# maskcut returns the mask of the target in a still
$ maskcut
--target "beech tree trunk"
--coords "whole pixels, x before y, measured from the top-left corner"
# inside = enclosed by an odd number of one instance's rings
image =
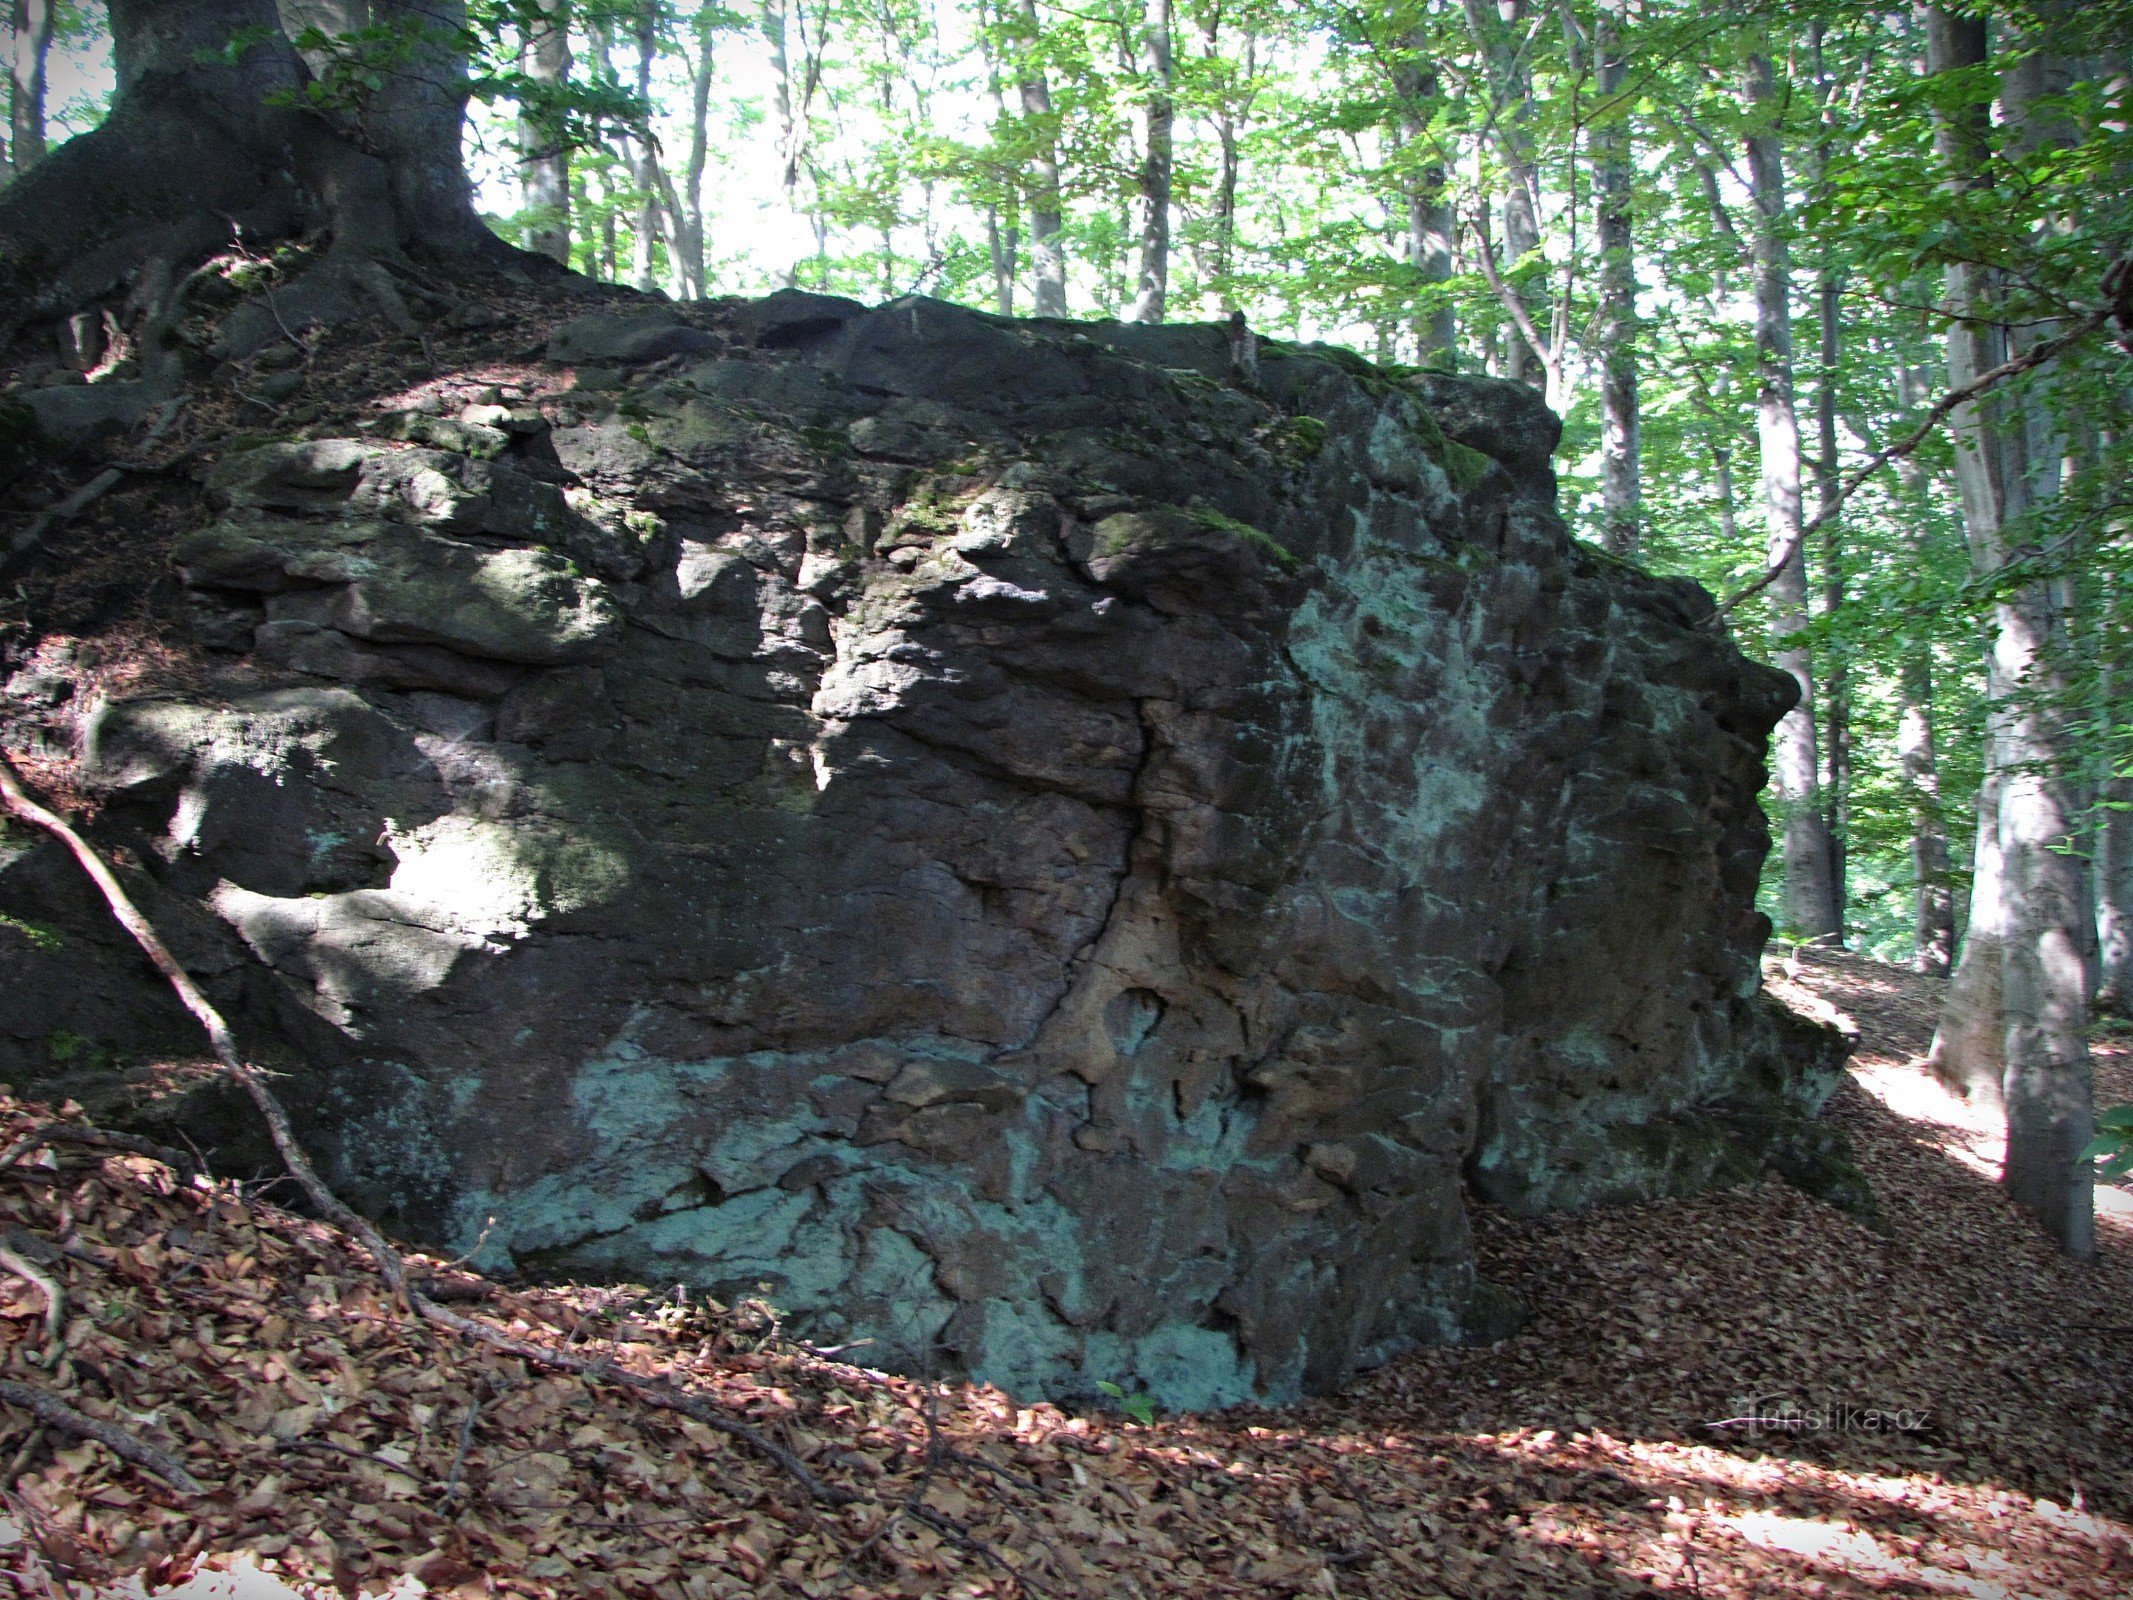
[[[1910,851],[1913,870],[1914,947],[1913,966],[1921,973],[1945,978],[1952,968],[1956,942],[1950,854],[1938,761],[1931,637],[1923,623],[1913,623],[1903,644],[1899,680],[1898,758],[1910,817]],[[1913,559],[1922,563],[1926,558],[1925,541],[1919,532],[1926,516],[1926,473],[1913,455],[1899,466],[1905,512],[1914,531],[1911,543]],[[1918,409],[1931,399],[1925,373],[1907,366],[1901,380],[1905,404]]]
[[[1166,316],[1171,229],[1170,220],[1173,181],[1175,104],[1171,0],[1146,0],[1146,13],[1140,41],[1139,66],[1143,80],[1142,129],[1142,162],[1140,176],[1139,264],[1137,290],[1128,319],[1140,323],[1161,323]]]
[[[2133,779],[2113,775],[2100,788],[2104,811],[2098,823],[2094,865],[2098,948],[2097,1005],[2121,1017],[2133,1016]]]
[[[1440,289],[1453,277],[1454,214],[1449,194],[1446,163],[1433,145],[1412,167],[1407,194],[1408,253],[1422,287],[1422,302],[1412,320],[1417,366],[1450,369],[1456,359],[1455,310]],[[1409,151],[1435,138],[1428,128],[1442,97],[1439,76],[1428,56],[1426,40],[1418,30],[1403,40],[1404,56],[1397,65],[1395,86],[1401,101],[1401,131]]]
[[[1067,316],[1065,261],[1057,134],[1048,74],[1028,58],[1041,35],[1036,0],[1020,0],[1021,46],[1024,57],[1018,86],[1022,113],[1029,124],[1033,152],[1030,159],[1029,203],[1034,315],[1041,317]]]
[[[697,53],[691,68],[690,141],[676,231],[677,274],[681,298],[701,298],[707,293],[706,228],[704,217],[703,184],[708,161],[709,96],[714,69],[714,38],[722,8],[707,4],[699,7],[695,22]]]
[[[1772,663],[1793,677],[1800,691],[1799,704],[1780,722],[1773,741],[1773,789],[1782,812],[1785,917],[1797,934],[1841,944],[1832,843],[1821,804],[1815,683],[1811,650],[1801,637],[1808,624],[1808,583],[1802,532],[1801,458],[1790,311],[1791,271],[1785,232],[1787,197],[1777,126],[1777,93],[1770,58],[1754,53],[1744,67],[1743,101],[1752,121],[1747,147],[1753,205],[1753,270],[1756,310],[1759,445],[1770,561],[1780,573],[1770,586]]]
[[[108,0],[117,86],[111,113],[97,130],[65,143],[0,195],[0,320],[23,321],[71,313],[109,294],[146,262],[189,263],[231,243],[233,229],[251,249],[306,235],[322,236],[339,258],[393,259],[404,255],[457,256],[500,248],[476,216],[459,147],[466,95],[462,0],[373,0],[373,20],[424,29],[414,67],[388,79],[366,112],[363,144],[325,117],[275,103],[277,92],[299,88],[309,70],[282,32],[274,0]],[[232,62],[225,47],[242,30],[259,40]]]
[[[1531,76],[1519,59],[1515,39],[1526,15],[1525,0],[1463,0],[1469,27],[1485,63],[1494,111],[1494,141],[1503,167],[1504,189],[1502,208],[1506,268],[1517,268],[1540,247],[1538,207],[1539,173],[1531,127],[1534,112]],[[1502,376],[1556,390],[1548,359],[1532,348],[1536,334],[1528,332],[1523,341],[1517,334],[1506,340]],[[1552,324],[1544,300],[1535,299],[1514,273],[1508,286],[1522,304],[1524,325],[1535,331]]]
[[[1635,166],[1628,106],[1622,102],[1628,74],[1621,29],[1628,0],[1600,0],[1594,36],[1601,121],[1594,136],[1600,267],[1600,308],[1603,543],[1610,553],[1634,559],[1641,545],[1640,424],[1637,381],[1638,331],[1632,211]]]
[[[1993,609],[1988,684],[1997,760],[1996,787],[2000,951],[1997,1007],[1957,993],[1989,887],[1982,871],[1973,894],[1973,921],[1933,1057],[1952,1078],[1975,1085],[1990,1072],[1989,1036],[1998,1033],[2001,1092],[2007,1115],[2006,1189],[2077,1260],[2094,1257],[2093,1168],[2078,1157],[2093,1135],[2093,1081],[2087,1042],[2089,898],[2080,860],[2070,849],[2073,824],[2057,662],[2064,623],[2049,579],[2033,577],[2001,590]],[[1974,572],[1988,580],[2033,551],[2022,542],[2037,485],[2029,467],[2034,423],[2022,407],[1989,397],[1958,408],[1951,419]],[[1964,386],[2004,355],[2005,344],[1994,316],[1997,288],[1982,271],[1960,262],[1948,271],[1950,382]],[[1929,66],[1936,73],[1973,68],[1987,61],[1985,24],[1936,10],[1928,15]],[[1991,124],[1978,113],[1942,121],[1937,141],[1954,183],[1968,187],[1985,181]],[[2011,139],[2036,136],[2019,93],[2003,99]]]
[[[524,237],[525,248],[568,266],[571,255],[570,161],[559,116],[537,102],[522,108],[519,134],[522,205],[529,218]],[[539,85],[559,88],[567,79],[571,63],[568,0],[535,0],[542,20],[528,22],[523,29],[519,70]]]
[[[1817,455],[1814,470],[1818,516],[1821,520],[1822,616],[1835,619],[1842,611],[1846,600],[1845,555],[1842,521],[1836,514],[1839,481],[1837,407],[1838,363],[1841,348],[1840,289],[1835,273],[1826,267],[1817,275],[1818,368],[1816,382]],[[1847,643],[1839,635],[1827,651],[1823,676],[1825,780],[1823,790],[1825,827],[1831,840],[1832,915],[1841,929],[1848,898],[1848,859],[1852,757],[1851,692]]]
[[[2104,771],[2098,786],[2093,871],[2097,937],[2097,1005],[2122,1017],[2133,1016],[2133,779],[2115,770],[2125,758],[2122,744],[2114,740],[2107,746]],[[2116,665],[2128,639],[2128,597],[2124,583],[2107,572],[2099,612],[2099,711],[2110,724],[2121,729],[2133,723],[2133,706],[2129,706],[2123,669]]]
[[[10,89],[8,173],[18,177],[34,167],[46,154],[46,94],[47,62],[57,20],[54,0],[12,0],[11,13]]]

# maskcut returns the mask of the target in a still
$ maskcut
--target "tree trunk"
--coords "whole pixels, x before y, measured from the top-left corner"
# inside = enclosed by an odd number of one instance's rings
[[[1900,682],[1901,705],[1897,735],[1898,755],[1910,813],[1912,863],[1914,875],[1914,969],[1941,978],[1949,973],[1954,945],[1953,901],[1949,878],[1950,869],[1935,742],[1931,655],[1918,641],[1907,641]]]
[[[1021,38],[1019,42],[1024,55],[1019,86],[1022,113],[1030,126],[1033,149],[1029,201],[1034,314],[1039,317],[1066,317],[1067,311],[1061,184],[1056,129],[1048,75],[1029,58],[1041,35],[1036,0],[1020,0]]]
[[[1483,58],[1491,94],[1495,144],[1504,168],[1503,224],[1506,267],[1516,269],[1539,248],[1539,171],[1531,125],[1534,116],[1532,81],[1517,52],[1516,35],[1527,14],[1524,0],[1463,0],[1469,27]],[[1553,390],[1549,360],[1531,347],[1544,320],[1553,326],[1545,305],[1524,290],[1515,270],[1505,281],[1522,305],[1524,317],[1514,317],[1526,339],[1507,338],[1502,376],[1533,384],[1537,378]]]
[[[636,187],[637,211],[632,262],[634,287],[649,293],[659,287],[655,246],[668,232],[661,194],[672,187],[661,167],[657,149],[647,125],[631,142],[634,155],[632,174]],[[636,66],[635,93],[647,108],[651,103],[653,65],[657,48],[658,6],[653,3],[643,3],[635,19]],[[670,252],[675,240],[666,237]]]
[[[2113,774],[2099,788],[2104,812],[2097,826],[2094,867],[2098,945],[2098,972],[2097,1005],[2121,1017],[2133,1016],[2133,779]]]
[[[1837,409],[1840,344],[1840,288],[1835,272],[1825,266],[1817,275],[1818,367],[1816,382],[1817,455],[1814,472],[1821,530],[1822,616],[1833,620],[1841,614],[1846,600],[1845,555],[1841,520],[1836,514],[1839,481]],[[1824,823],[1831,841],[1832,916],[1841,929],[1848,893],[1848,855],[1852,761],[1851,694],[1847,643],[1833,631],[1824,674],[1826,777],[1824,788]]]
[[[522,108],[519,129],[522,206],[529,219],[524,234],[525,248],[568,266],[571,246],[570,163],[560,118],[553,108],[536,101]],[[523,24],[519,69],[542,88],[560,90],[567,80],[571,64],[569,37],[569,0],[535,0],[542,19]]]
[[[1171,0],[1147,0],[1138,61],[1145,95],[1141,106],[1142,158],[1139,187],[1140,208],[1138,285],[1129,320],[1142,323],[1162,323],[1167,311],[1175,112]]]
[[[1938,763],[1931,635],[1924,621],[1911,622],[1901,647],[1897,749],[1910,823],[1910,851],[1914,877],[1914,968],[1922,973],[1943,978],[1950,973],[1955,949],[1955,926],[1950,854]],[[1921,568],[1928,556],[1921,530],[1928,512],[1926,471],[1913,454],[1899,464],[1903,514],[1913,530],[1910,555]],[[1930,398],[1926,375],[1907,365],[1900,378],[1906,409],[1919,410]]]
[[[1013,316],[1019,248],[1019,214],[1012,185],[1002,185],[1007,211],[1003,221],[1001,200],[989,197],[983,207],[995,310],[1001,316]],[[979,40],[986,69],[986,92],[996,139],[1008,120],[992,8],[981,4],[978,17],[982,25]]]
[[[46,86],[47,64],[56,22],[55,0],[13,0],[10,73],[9,172],[18,177],[33,168],[46,154]]]
[[[1746,61],[1742,99],[1752,121],[1747,146],[1753,204],[1753,247],[1758,383],[1758,433],[1770,560],[1780,573],[1770,587],[1772,660],[1799,685],[1800,702],[1780,723],[1773,743],[1773,789],[1782,811],[1785,917],[1798,935],[1842,944],[1842,926],[1836,915],[1833,849],[1820,801],[1815,684],[1811,651],[1801,636],[1808,625],[1808,586],[1802,534],[1801,462],[1790,315],[1791,265],[1786,237],[1787,200],[1778,131],[1778,98],[1770,58],[1757,52]]]
[[[714,36],[723,8],[707,4],[699,7],[695,23],[697,53],[691,72],[690,144],[685,177],[685,214],[677,228],[680,279],[684,298],[701,298],[707,293],[706,238],[703,195],[703,182],[708,160],[709,97],[714,68]]]
[[[1628,105],[1623,102],[1628,71],[1622,32],[1628,0],[1600,0],[1594,38],[1602,121],[1594,135],[1600,269],[1599,333],[1601,368],[1603,543],[1612,554],[1633,560],[1641,544],[1640,428],[1637,381],[1638,331],[1632,213],[1634,158]]]
[[[2093,875],[2097,931],[2097,1005],[2121,1017],[2133,1016],[2133,779],[2116,770],[2124,759],[2122,739],[2106,740],[2102,776],[2098,786]],[[2117,730],[2133,725],[2133,708],[2128,708],[2122,657],[2128,635],[2127,592],[2123,580],[2107,570],[2099,612],[2099,709],[2103,722]]]
[[[1957,959],[1928,1055],[1928,1068],[1952,1090],[1996,1109],[2003,1107],[2005,1029],[2002,996],[2006,920],[1999,810],[2003,764],[1996,716],[1988,711],[1985,774],[1977,795],[1977,827],[1968,910]]]
[[[1453,277],[1454,214],[1449,194],[1446,166],[1430,126],[1442,98],[1441,82],[1427,51],[1427,41],[1418,29],[1403,40],[1403,54],[1395,68],[1402,132],[1409,150],[1429,142],[1428,151],[1411,170],[1406,193],[1409,256],[1420,282],[1420,301],[1412,321],[1418,366],[1451,370],[1456,362],[1455,312],[1442,288]]]
[[[109,0],[117,88],[111,113],[100,127],[55,151],[0,195],[0,323],[70,314],[110,293],[146,262],[191,263],[230,243],[233,226],[252,249],[318,232],[330,239],[332,261],[391,260],[406,254],[459,257],[500,247],[476,217],[459,148],[466,92],[461,0],[375,0],[373,17],[387,23],[423,24],[425,44],[413,70],[389,78],[365,114],[363,146],[327,118],[272,102],[304,82],[306,68],[281,30],[273,0],[197,0],[179,7],[157,0]],[[225,46],[242,31],[259,41],[232,62]],[[298,316],[302,294],[279,297],[284,317]]]
[[[1212,115],[1217,140],[1218,164],[1215,198],[1213,262],[1210,277],[1218,311],[1225,316],[1239,309],[1232,279],[1234,271],[1237,205],[1241,168],[1238,112],[1229,95],[1222,95]],[[1211,64],[1221,63],[1219,24],[1221,14],[1219,8],[1209,14],[1204,39],[1205,55]],[[1256,71],[1257,35],[1247,30],[1243,42],[1242,70],[1248,82]]]
[[[2062,1249],[2079,1260],[2094,1257],[2093,1170],[2077,1157],[2093,1134],[2093,1084],[2086,1038],[2088,978],[2084,924],[2091,915],[2081,864],[2068,848],[2073,833],[2058,667],[2061,620],[2049,580],[2032,577],[2002,592],[1993,609],[1988,685],[1999,762],[1997,804],[2001,941],[1999,999],[2001,1086],[2009,1122],[2003,1183]],[[2028,463],[2032,424],[2018,406],[1997,406],[1990,397],[1958,408],[1951,418],[1973,570],[1987,580],[2030,552],[2019,544],[2034,487]],[[1974,380],[2004,349],[1992,319],[1996,288],[1982,272],[1960,263],[1948,272],[1949,376],[1957,387]],[[1935,74],[1981,66],[1986,60],[1985,24],[1934,10],[1928,17],[1929,63]],[[1955,185],[1968,188],[1984,181],[1991,125],[1978,115],[1941,122],[1936,141]],[[1977,1036],[1990,1030],[1968,1015],[1944,1018],[1934,1057],[1957,1080],[1976,1083],[1991,1063]],[[2009,95],[2009,137],[2024,138],[2023,105]],[[1973,940],[1984,883],[1973,898]]]

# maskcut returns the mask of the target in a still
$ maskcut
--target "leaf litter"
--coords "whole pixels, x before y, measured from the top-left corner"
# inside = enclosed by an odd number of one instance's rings
[[[0,1274],[0,1378],[41,1389],[167,1454],[205,1488],[195,1496],[13,1405],[0,1409],[0,1581],[20,1595],[173,1596],[729,1597],[1300,1595],[1416,1597],[1908,1595],[2119,1597],[2133,1590],[2133,1226],[2107,1206],[2097,1267],[2062,1262],[1978,1169],[1986,1127],[1924,1077],[1936,986],[1907,972],[1839,954],[1805,952],[1769,974],[1780,997],[1863,1035],[1852,1081],[1833,1104],[1880,1201],[1872,1228],[1774,1182],[1685,1200],[1535,1221],[1479,1215],[1481,1269],[1534,1308],[1525,1332],[1491,1349],[1424,1351],[1391,1364],[1345,1395],[1287,1408],[1151,1421],[1017,1403],[994,1388],[875,1374],[781,1337],[773,1310],[650,1287],[496,1283],[412,1254],[432,1293],[517,1337],[668,1377],[779,1442],[848,1503],[810,1500],[774,1463],[700,1421],[422,1324],[393,1303],[363,1251],[337,1231],[225,1181],[187,1178],[150,1156],[61,1140],[0,1173],[0,1242],[59,1289],[65,1326],[47,1338],[52,1300],[27,1276]],[[2133,1100],[2133,1053],[2108,1037],[2098,1044],[2099,1102]],[[0,1096],[0,1139],[81,1115]]]

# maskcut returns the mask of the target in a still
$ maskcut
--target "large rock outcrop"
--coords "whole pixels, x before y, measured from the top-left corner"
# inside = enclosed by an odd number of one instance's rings
[[[1555,421],[1527,389],[1480,379],[1390,374],[1323,348],[1235,349],[1225,330],[1012,323],[917,299],[874,309],[792,293],[750,305],[605,311],[564,328],[549,351],[576,386],[396,414],[364,438],[276,442],[221,461],[208,485],[218,513],[174,551],[221,667],[202,688],[87,707],[83,771],[193,959],[289,1063],[312,1135],[352,1195],[405,1232],[485,1250],[490,1264],[766,1293],[809,1335],[1052,1395],[1117,1380],[1188,1408],[1323,1389],[1407,1346],[1500,1332],[1507,1309],[1473,1274],[1468,1196],[1531,1212],[1678,1192],[1775,1166],[1821,1182],[1834,1170],[1810,1118],[1834,1080],[1835,1051],[1757,995],[1764,740],[1793,691],[1712,629],[1709,598],[1574,544],[1554,508]],[[184,1035],[46,852],[14,845],[0,902],[73,931],[15,952],[24,980],[0,1009],[18,1078],[53,1054]]]

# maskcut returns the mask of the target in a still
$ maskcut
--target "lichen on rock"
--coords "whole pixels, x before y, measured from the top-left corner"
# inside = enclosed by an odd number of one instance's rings
[[[1757,993],[1763,743],[1793,691],[1716,631],[1702,591],[1606,561],[1572,541],[1554,507],[1555,419],[1521,386],[1398,371],[1268,340],[1252,379],[1232,374],[1226,329],[1016,323],[917,298],[875,308],[791,291],[762,302],[597,313],[548,344],[579,385],[546,411],[271,445],[222,463],[210,484],[218,512],[177,546],[186,581],[254,622],[222,685],[104,707],[85,770],[248,1019],[307,1063],[289,1087],[339,1183],[395,1226],[527,1271],[608,1274],[771,1298],[800,1331],[899,1367],[960,1369],[1026,1395],[1080,1396],[1114,1382],[1183,1408],[1323,1391],[1415,1344],[1500,1336],[1511,1308],[1475,1274],[1468,1208],[1475,1196],[1527,1213],[1650,1197],[1777,1171],[1854,1203],[1840,1153],[1813,1120],[1842,1054],[1831,1035],[1782,1018]]]

